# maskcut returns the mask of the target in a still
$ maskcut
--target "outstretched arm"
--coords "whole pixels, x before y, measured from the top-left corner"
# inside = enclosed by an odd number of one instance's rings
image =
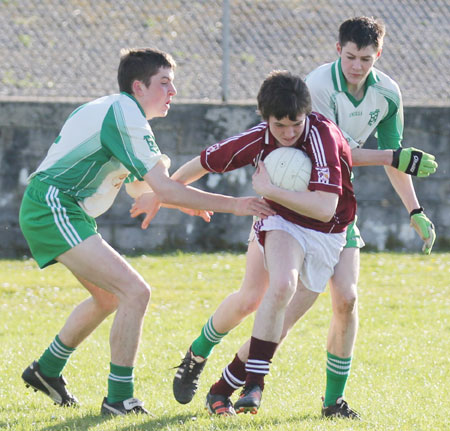
[[[261,217],[266,217],[275,213],[265,201],[255,197],[234,197],[218,194],[205,192],[173,180],[168,177],[167,170],[162,163],[158,163],[144,177],[156,195],[151,198],[147,207],[136,208],[137,201],[134,205],[135,209],[132,213],[132,218],[142,213],[154,216],[154,211],[157,206],[157,201],[163,204],[173,205],[179,207],[191,208],[195,210],[203,210],[219,212],[230,213],[237,215],[255,215]]]
[[[145,211],[146,216],[141,225],[142,229],[146,229],[159,210],[161,206],[169,208],[177,209],[189,215],[202,217],[205,222],[209,222],[213,213],[212,211],[201,210],[181,207],[160,202],[157,195],[153,193],[149,185],[146,181],[134,181],[136,182],[126,184],[126,189],[128,194],[135,199],[135,202],[130,210],[131,217],[136,217]],[[182,166],[173,174],[171,178],[184,184],[189,184],[199,179],[208,172],[201,166],[200,157],[196,157]]]
[[[200,156],[198,156],[181,166],[175,173],[171,175],[171,179],[172,179],[186,185],[191,183],[199,179],[209,172],[202,167],[200,160]]]
[[[400,148],[396,150],[377,150],[358,148],[352,149],[352,156],[353,166],[369,166],[377,165],[392,166],[402,172],[415,176],[422,177],[426,177],[434,173],[438,166],[434,156],[412,147],[410,148]]]

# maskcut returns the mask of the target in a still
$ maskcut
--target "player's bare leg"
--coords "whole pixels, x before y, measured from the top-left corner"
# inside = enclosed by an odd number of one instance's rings
[[[286,310],[283,328],[278,348],[296,323],[299,320],[307,313],[316,300],[319,294],[306,288],[300,280],[298,282],[297,289]],[[250,344],[250,338],[240,348],[237,354],[240,360],[244,363],[247,362]]]
[[[133,366],[135,361],[142,328],[143,319],[150,297],[150,288],[141,277],[117,252],[98,236],[96,235],[90,237],[75,247],[58,257],[58,261],[62,263],[78,276],[115,295],[118,301],[118,305],[110,336],[111,362],[121,366]],[[65,332],[75,338],[78,329],[74,321],[73,327],[66,327]]]
[[[268,274],[264,266],[263,254],[255,239],[249,243],[246,259],[246,270],[243,282],[239,291],[234,292],[225,298],[203,328],[200,336],[196,338],[189,348],[184,358],[179,366],[173,380],[173,393],[176,400],[183,404],[190,403],[198,388],[198,382],[207,360],[212,350],[230,330],[234,328],[246,317],[258,308],[268,286]],[[212,406],[215,402],[207,406],[209,411],[216,410]],[[229,406],[228,400],[223,405]],[[214,397],[210,397],[206,399],[211,401]]]
[[[359,248],[344,248],[341,254],[333,276],[330,280],[330,287],[333,313],[327,341],[327,384],[322,412],[322,416],[340,416],[357,419],[359,418],[359,414],[351,409],[344,400],[344,391],[350,371],[353,351],[357,333],[358,325],[357,292],[357,287],[359,272]]]
[[[327,348],[330,353],[340,357],[348,357],[352,355],[357,333],[358,325],[357,292],[357,286],[359,274],[359,268],[360,254],[358,248],[344,248],[340,255],[340,259],[335,268],[334,274],[330,280],[330,288],[332,303],[333,314],[328,336]]]
[[[234,406],[237,413],[247,412],[256,413],[259,407],[264,386],[264,377],[269,371],[269,365],[281,338],[286,308],[294,295],[296,291],[300,269],[304,258],[304,251],[295,238],[282,230],[266,231],[265,248],[265,260],[269,275],[269,287],[256,314],[253,329],[248,358],[246,365],[247,376],[242,394]]]
[[[231,294],[223,300],[213,315],[213,324],[215,329],[219,332],[224,333],[230,331],[241,323],[243,319],[256,310],[260,304],[268,287],[268,274],[264,266],[263,255],[255,239],[249,243],[246,259],[246,272],[240,290]]]
[[[72,405],[77,404],[76,398],[66,390],[66,380],[60,374],[70,355],[79,344],[114,310],[118,310],[112,327],[110,340],[111,350],[111,369],[120,373],[119,382],[111,382],[111,373],[108,382],[108,398],[103,401],[102,410],[108,408],[108,412],[127,411],[146,412],[140,401],[133,398],[133,367],[141,333],[143,317],[150,297],[150,290],[147,284],[124,259],[96,234],[61,255],[56,259],[72,271],[92,296],[78,305],[70,315],[61,331],[40,359],[32,363],[21,376],[27,384],[49,396],[56,403],[62,405]],[[110,394],[119,396],[109,402]]]
[[[77,277],[103,289],[116,297],[118,302],[117,309],[110,333],[111,365],[108,380],[108,396],[103,399],[101,413],[111,415],[121,415],[131,413],[148,413],[143,407],[143,402],[133,397],[134,389],[133,369],[142,330],[143,320],[150,297],[150,288],[142,278],[117,252],[98,236],[90,237],[77,246],[58,257],[59,261],[69,268]],[[110,297],[101,297],[109,306],[102,309],[92,302],[87,302],[78,309],[72,319],[67,322],[64,329],[64,335],[75,340],[80,339],[95,328],[107,312],[111,311]],[[89,308],[92,313],[88,321],[88,325],[77,325],[77,317],[89,312]]]
[[[66,345],[72,347],[76,347],[87,337],[92,333],[105,318],[116,310],[118,305],[118,300],[117,296],[102,289],[84,279],[77,277],[82,285],[87,289],[92,296],[81,303],[73,310],[59,334],[61,341]]]
[[[297,240],[287,233],[280,230],[266,232],[265,253],[265,258],[266,264],[269,274],[269,287],[265,294],[256,314],[255,319],[252,336],[262,340],[278,343],[281,337],[285,315],[285,311],[290,301],[293,297],[296,291],[298,280],[299,271],[304,258],[304,252]]]

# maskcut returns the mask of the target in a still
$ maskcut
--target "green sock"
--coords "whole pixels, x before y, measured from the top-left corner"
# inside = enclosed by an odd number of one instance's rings
[[[133,397],[134,391],[134,380],[133,371],[134,367],[119,366],[112,363],[110,363],[110,373],[108,377],[108,395],[107,399],[108,403],[114,403],[128,399]]]
[[[191,349],[194,355],[199,356],[206,358],[209,356],[215,345],[217,345],[228,332],[224,333],[220,333],[215,330],[213,326],[213,317],[212,315],[202,329],[200,336],[192,343]]]
[[[63,344],[57,335],[53,341],[47,349],[43,354],[38,361],[41,371],[45,376],[50,377],[59,377],[70,356],[76,349],[67,346]]]
[[[336,400],[340,397],[343,397],[344,392],[347,380],[350,372],[352,357],[346,358],[340,358],[327,352],[327,367],[326,371],[327,377],[327,381],[324,404],[325,407],[336,404]]]

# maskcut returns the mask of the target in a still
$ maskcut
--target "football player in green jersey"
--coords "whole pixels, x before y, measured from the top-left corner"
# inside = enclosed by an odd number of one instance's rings
[[[21,228],[33,255],[41,268],[59,262],[66,266],[87,290],[92,295],[75,308],[60,331],[39,359],[26,368],[21,376],[26,384],[47,395],[58,405],[75,405],[79,402],[66,388],[66,382],[61,373],[74,349],[111,313],[116,312],[110,334],[111,359],[107,395],[102,402],[101,413],[109,415],[124,415],[130,413],[147,413],[141,401],[134,397],[134,381],[133,370],[142,330],[143,320],[150,298],[150,286],[97,232],[95,218],[110,208],[122,184],[128,180],[127,191],[134,197],[151,188],[162,202],[209,220],[210,211],[229,212],[239,215],[269,215],[274,213],[265,203],[254,197],[235,198],[203,192],[171,180],[168,175],[169,158],[160,152],[148,121],[153,118],[166,116],[176,91],[173,81],[175,62],[169,54],[153,49],[135,49],[122,52],[118,73],[120,93],[103,97],[79,107],[68,118],[44,160],[31,177],[23,198],[19,219]],[[192,212],[182,207],[194,208]]]
[[[388,76],[374,67],[382,52],[385,27],[382,21],[369,17],[355,17],[347,20],[340,25],[338,41],[336,46],[339,57],[334,63],[322,65],[307,76],[306,81],[311,92],[314,110],[321,113],[336,122],[344,133],[352,150],[353,165],[358,165],[361,158],[367,158],[367,152],[389,156],[388,163],[384,163],[387,175],[409,214],[411,224],[424,242],[422,251],[429,255],[435,240],[434,226],[420,207],[410,175],[426,176],[434,172],[437,166],[434,157],[413,148],[402,149],[401,144],[403,129],[403,111],[401,94],[398,85]],[[333,313],[327,342],[327,383],[323,411],[324,415],[338,414],[350,368],[358,326],[357,293],[360,254],[358,249],[364,245],[355,224],[347,230],[348,240],[330,283]],[[361,147],[372,133],[377,135],[378,150],[366,150]]]

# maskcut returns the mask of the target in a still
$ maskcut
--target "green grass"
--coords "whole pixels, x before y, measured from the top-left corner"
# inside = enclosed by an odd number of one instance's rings
[[[251,330],[252,318],[248,319],[216,347],[202,376],[198,394],[189,405],[180,405],[173,399],[171,385],[176,365],[222,298],[239,286],[244,270],[245,256],[241,254],[179,254],[128,258],[130,262],[152,285],[152,301],[148,311],[136,369],[135,392],[155,416],[105,419],[99,416],[100,403],[106,392],[109,358],[108,334],[112,319],[108,319],[74,354],[65,370],[70,389],[82,403],[79,409],[66,409],[54,406],[48,398],[25,388],[20,376],[24,368],[47,347],[76,303],[85,298],[86,293],[60,264],[41,271],[33,261],[0,261],[0,342],[2,354],[0,360],[0,430],[45,430],[49,431],[90,430],[348,430],[444,430],[450,429],[449,302],[450,254],[435,254],[428,257],[415,254],[363,253],[360,280],[360,327],[351,375],[346,390],[346,399],[364,418],[363,422],[329,421],[320,419],[320,400],[325,384],[325,345],[330,316],[330,297],[328,293],[321,295],[313,308],[293,330],[273,362],[259,415],[240,415],[234,418],[210,418],[203,408],[204,396]]]

